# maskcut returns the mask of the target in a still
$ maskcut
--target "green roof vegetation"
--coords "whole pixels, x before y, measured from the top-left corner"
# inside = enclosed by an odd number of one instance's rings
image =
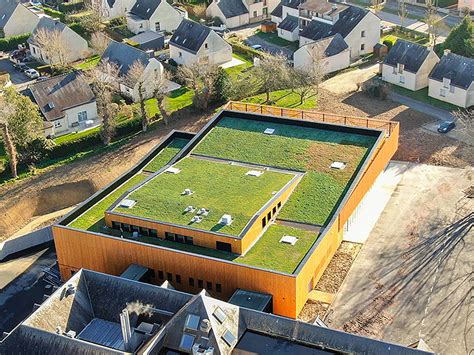
[[[181,170],[178,174],[164,172],[158,175],[130,194],[128,198],[136,201],[135,205],[131,208],[116,207],[114,211],[144,218],[187,226],[199,229],[225,233],[231,235],[239,235],[249,221],[273,196],[276,191],[280,191],[294,176],[293,174],[270,171],[266,171],[259,177],[245,175],[252,168],[229,164],[228,162],[220,162],[188,157],[173,166]],[[189,222],[201,207],[210,211],[199,224]],[[229,225],[218,224],[224,214],[232,215],[233,223]],[[184,212],[187,206],[192,206],[197,210],[188,213]],[[194,192],[190,195],[182,195],[185,189],[189,189]]]
[[[308,172],[303,178],[280,213],[279,217],[297,222],[323,225],[328,220],[358,168],[375,141],[376,137],[347,133],[251,120],[228,118],[223,118],[195,148],[194,153],[215,157],[298,170]],[[347,163],[345,169],[339,171],[329,167],[335,160]],[[276,129],[272,136],[263,133],[266,128]]]
[[[309,250],[317,238],[319,234],[313,231],[308,231],[277,224],[272,224],[267,230],[247,253],[245,256],[241,256],[234,260],[235,262],[257,267],[288,273],[293,273],[303,258]],[[294,245],[279,242],[281,238],[286,235],[295,237],[299,240]]]
[[[189,141],[189,139],[179,138],[175,138],[157,155],[143,168],[144,171],[151,172],[155,172],[159,170],[167,164]]]

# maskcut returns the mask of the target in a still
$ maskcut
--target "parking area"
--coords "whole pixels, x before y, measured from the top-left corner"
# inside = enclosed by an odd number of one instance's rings
[[[460,169],[399,162],[401,178],[388,203],[354,263],[325,320],[329,326],[350,332],[404,344],[412,343],[421,338],[438,354],[469,354],[474,347],[472,288],[474,252],[473,230],[474,220],[474,200],[466,195],[466,189],[473,185],[474,172],[472,168]]]
[[[452,130],[445,134],[447,137],[455,139],[464,142],[464,143],[472,145],[474,141],[474,127],[464,125],[458,121],[456,127]],[[444,121],[438,120],[440,121],[432,122],[428,123],[422,126],[422,129],[426,131],[435,135],[439,135],[438,131],[437,131],[439,124]]]
[[[12,84],[17,85],[24,85],[26,86],[27,84],[35,82],[36,81],[29,78],[23,73],[15,70],[15,69],[12,62],[7,58],[0,58],[0,72],[5,72],[9,73]]]

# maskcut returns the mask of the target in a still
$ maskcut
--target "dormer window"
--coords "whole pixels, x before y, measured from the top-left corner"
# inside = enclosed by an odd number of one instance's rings
[[[443,78],[443,86],[444,88],[448,88],[450,87],[451,79],[447,78]]]
[[[404,68],[404,64],[398,63],[398,72],[399,74],[403,74]]]

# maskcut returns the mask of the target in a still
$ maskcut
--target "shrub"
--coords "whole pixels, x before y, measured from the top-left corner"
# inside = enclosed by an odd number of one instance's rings
[[[43,66],[39,66],[35,69],[41,74],[39,75],[52,74],[52,69],[50,65],[41,65]]]
[[[239,54],[246,57],[251,58],[257,57],[261,58],[263,55],[263,53],[252,48],[240,42],[234,41],[230,41],[230,43],[232,47],[234,53]]]
[[[67,14],[75,12],[84,10],[85,7],[83,2],[79,2],[75,3],[62,3],[58,5],[59,10],[65,14]]]
[[[28,33],[26,33],[17,36],[13,36],[8,38],[1,38],[0,41],[0,51],[8,51],[12,50],[17,49],[18,45],[21,44],[25,43],[30,36],[32,34]]]
[[[123,26],[127,24],[126,18],[124,17],[119,17],[111,19],[109,23],[109,27],[112,27]]]
[[[71,29],[82,37],[86,37],[87,38],[89,34],[88,34],[87,30],[83,27],[83,25],[78,22],[68,25]]]
[[[384,38],[383,44],[387,46],[389,50],[391,49],[396,42],[397,41],[397,37],[392,36],[388,36],[385,40]]]
[[[59,18],[60,21],[63,22],[65,21],[65,14],[60,11],[55,10],[47,7],[44,7],[42,8],[45,14],[52,17],[53,18]]]
[[[366,94],[371,97],[378,98],[382,100],[386,99],[388,95],[388,85],[383,81],[379,79],[374,79],[376,80],[371,80],[363,83],[361,87],[361,90]]]

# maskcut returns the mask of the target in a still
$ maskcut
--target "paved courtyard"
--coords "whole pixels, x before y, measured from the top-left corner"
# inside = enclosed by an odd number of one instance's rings
[[[329,326],[360,334],[405,344],[414,342],[421,338],[436,352],[442,354],[468,354],[473,352],[474,342],[472,292],[474,249],[473,235],[474,213],[474,200],[466,197],[462,190],[473,185],[474,173],[472,169],[458,169],[399,162],[401,178],[397,187],[353,265],[325,320]]]

